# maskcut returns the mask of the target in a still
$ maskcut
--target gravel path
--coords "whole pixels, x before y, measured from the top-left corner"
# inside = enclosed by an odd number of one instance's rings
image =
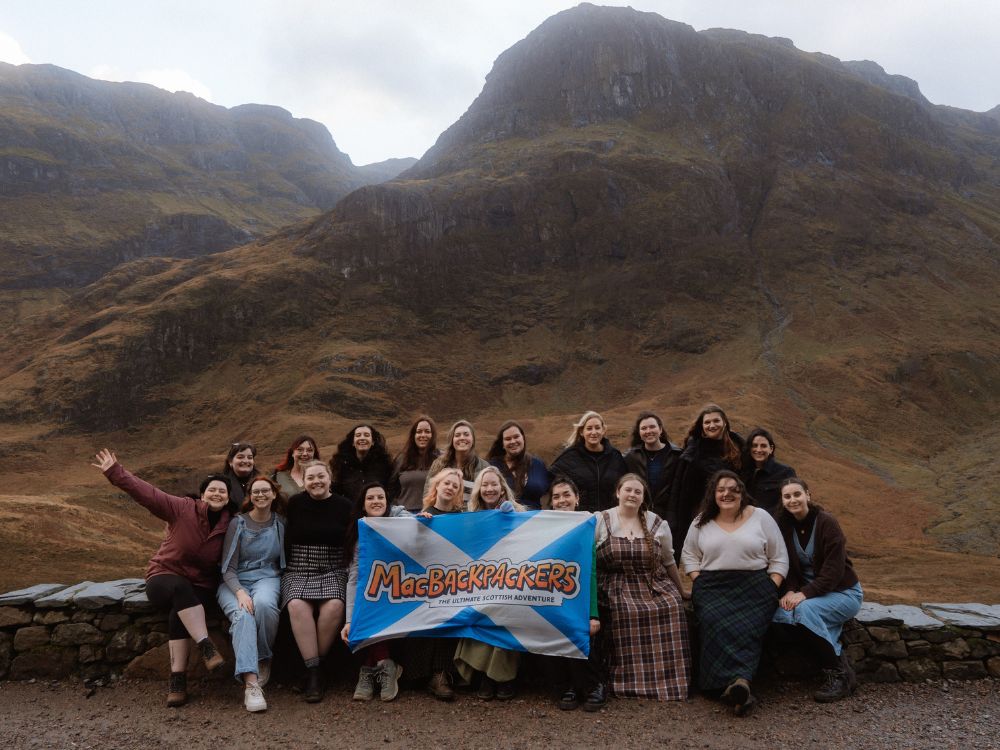
[[[219,749],[236,746],[263,748],[305,747],[460,748],[566,748],[610,747],[619,750],[636,747],[768,749],[781,748],[1000,748],[1000,682],[988,680],[975,682],[937,682],[921,684],[863,685],[852,698],[834,705],[818,705],[809,698],[810,685],[799,683],[764,688],[757,713],[746,719],[737,719],[721,706],[699,697],[687,704],[663,704],[632,699],[612,700],[604,711],[595,714],[559,711],[538,693],[527,693],[508,703],[485,704],[466,694],[452,704],[442,704],[421,693],[403,692],[394,704],[352,703],[347,685],[334,688],[319,705],[306,705],[297,693],[279,685],[268,688],[269,711],[251,716],[242,709],[239,688],[209,683],[193,686],[193,702],[179,710],[165,708],[162,684],[127,680],[112,687],[92,689],[70,682],[0,683],[0,748],[142,748]]]

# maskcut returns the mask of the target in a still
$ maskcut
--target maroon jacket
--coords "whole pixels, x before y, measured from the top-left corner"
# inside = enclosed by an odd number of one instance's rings
[[[846,538],[839,524],[833,516],[824,510],[817,510],[815,520],[815,537],[813,554],[814,580],[807,584],[803,581],[800,561],[795,550],[794,533],[794,523],[789,513],[783,511],[778,518],[778,524],[788,550],[789,570],[782,591],[800,591],[809,599],[835,591],[842,591],[859,582],[847,553]]]
[[[195,586],[213,589],[218,586],[223,543],[231,515],[225,508],[214,528],[209,527],[207,503],[189,498],[173,496],[163,492],[125,470],[118,462],[104,472],[110,482],[127,493],[137,502],[168,524],[165,537],[158,550],[150,561],[146,571],[146,579],[163,574],[174,574],[186,578]]]

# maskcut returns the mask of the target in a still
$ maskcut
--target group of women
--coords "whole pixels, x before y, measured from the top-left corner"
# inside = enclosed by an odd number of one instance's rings
[[[246,710],[263,711],[280,611],[284,608],[305,669],[304,699],[318,703],[324,693],[322,661],[339,637],[348,641],[358,576],[357,545],[360,518],[417,514],[424,518],[459,512],[587,511],[596,514],[590,621],[592,645],[590,659],[547,658],[546,670],[558,692],[558,708],[598,710],[609,694],[683,701],[694,685],[732,705],[737,715],[747,715],[757,702],[751,687],[769,627],[786,628],[815,652],[824,669],[825,685],[813,696],[819,701],[839,700],[854,691],[855,676],[839,642],[842,625],[857,613],[863,596],[838,522],[812,500],[807,484],[775,459],[775,441],[767,430],[754,428],[745,440],[732,430],[724,410],[710,403],[695,418],[681,447],[671,443],[659,416],[645,411],[634,422],[631,448],[624,456],[609,442],[605,420],[593,410],[584,413],[551,466],[528,452],[524,428],[510,420],[500,427],[485,460],[477,454],[474,425],[463,419],[453,424],[440,451],[434,420],[421,415],[410,427],[403,450],[391,459],[383,435],[367,422],[350,429],[327,464],[312,436],[298,436],[270,477],[260,472],[252,443],[233,443],[221,472],[207,476],[195,497],[175,497],[126,472],[109,450],[99,452],[94,463],[110,481],[168,524],[166,536],[146,572],[148,598],[169,613],[170,682],[167,703],[175,707],[187,701],[186,673],[190,640],[195,642],[208,669],[218,668],[224,661],[207,633],[205,606],[215,599],[230,622],[237,680],[243,685]],[[359,651],[360,669],[354,699],[393,701],[404,666],[408,677],[423,680],[437,699],[453,700],[455,681],[472,687],[483,700],[513,697],[521,655],[474,639],[408,638],[372,645]],[[684,600],[691,598],[698,628],[698,659],[693,659]],[[678,563],[692,582],[691,595],[685,592]]]

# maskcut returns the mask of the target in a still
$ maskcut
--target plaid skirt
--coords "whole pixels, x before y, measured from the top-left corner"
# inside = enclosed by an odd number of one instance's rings
[[[643,538],[633,540],[610,536],[597,549],[598,583],[608,662],[609,687],[615,695],[655,698],[663,701],[688,699],[691,679],[691,660],[687,621],[680,594],[662,568],[651,578],[652,554]]]
[[[344,548],[315,545],[291,545],[288,554],[286,568],[281,580],[281,607],[285,607],[290,599],[322,600],[333,599],[345,600],[348,572],[344,560]]]
[[[749,571],[730,571],[702,571],[693,584],[692,598],[698,623],[701,648],[698,681],[699,687],[704,690],[716,690],[726,688],[736,677],[752,680],[759,664],[764,638],[779,602],[778,590],[765,570]]]

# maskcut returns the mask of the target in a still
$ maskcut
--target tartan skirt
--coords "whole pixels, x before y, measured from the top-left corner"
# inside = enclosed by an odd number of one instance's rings
[[[290,599],[320,600],[337,599],[345,601],[348,573],[344,560],[344,548],[321,545],[291,545],[288,554],[286,568],[281,580],[281,607],[285,607]]]
[[[599,592],[608,663],[609,686],[615,695],[654,698],[662,701],[687,699],[690,690],[691,664],[688,626],[680,594],[661,566],[651,578],[649,571],[653,564],[653,557],[644,538],[633,539],[610,536],[597,549]]]
[[[736,678],[752,680],[760,661],[764,638],[778,605],[778,590],[765,570],[749,571],[728,570],[724,571],[702,571],[693,584],[692,598],[698,623],[701,648],[698,681],[699,687],[704,690],[716,690],[725,688]]]

